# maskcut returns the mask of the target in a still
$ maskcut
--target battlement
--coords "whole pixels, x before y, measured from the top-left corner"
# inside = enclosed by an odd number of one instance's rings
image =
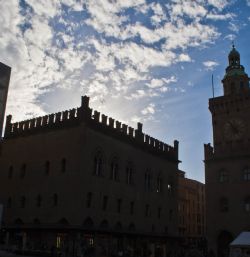
[[[37,117],[32,119],[22,121],[14,123],[11,123],[12,117],[12,115],[8,115],[6,121],[5,134],[5,138],[9,138],[18,136],[31,134],[39,131],[54,128],[64,127],[68,125],[71,125],[76,123],[75,121],[79,120],[79,108],[77,109],[73,109],[47,115],[41,117]]]
[[[247,107],[249,107],[250,103],[250,95],[249,93],[247,94],[242,94],[226,96],[223,96],[212,98],[209,99],[209,109],[211,112],[212,113],[228,113],[232,108],[232,106],[236,107],[233,109],[237,110]]]
[[[138,122],[136,130],[133,128],[121,122],[89,108],[89,97],[83,95],[81,107],[43,116],[28,120],[12,123],[11,124],[12,115],[7,116],[5,132],[5,139],[30,135],[36,133],[41,133],[46,131],[79,125],[82,121],[88,126],[103,133],[108,135],[138,146],[144,150],[169,158],[172,160],[178,161],[178,141],[174,141],[174,146],[171,146],[152,137],[142,132],[143,124]]]

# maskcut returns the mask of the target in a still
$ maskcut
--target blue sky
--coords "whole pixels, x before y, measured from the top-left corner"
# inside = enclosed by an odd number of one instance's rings
[[[91,97],[90,106],[135,128],[138,121],[142,122],[144,132],[152,136],[172,145],[175,139],[180,140],[180,169],[186,171],[188,177],[204,181],[203,152],[203,143],[212,142],[211,118],[208,109],[208,98],[212,96],[211,77],[214,73],[215,92],[217,96],[222,94],[221,80],[227,65],[227,57],[233,39],[241,55],[241,61],[247,72],[250,65],[250,0],[161,0],[157,1],[137,0],[12,0],[6,1],[0,0],[1,15],[0,20],[0,60],[13,68],[6,114],[12,114],[15,121],[75,107],[80,105],[80,96],[86,94]]]

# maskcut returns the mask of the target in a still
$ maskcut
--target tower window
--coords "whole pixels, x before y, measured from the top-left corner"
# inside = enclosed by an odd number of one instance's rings
[[[229,208],[229,206],[228,199],[226,198],[221,198],[220,201],[220,211],[223,212],[228,212]]]
[[[250,197],[247,197],[244,202],[244,208],[246,212],[250,212]]]
[[[224,170],[220,170],[219,173],[219,181],[220,183],[224,183],[229,181],[229,176],[228,171],[227,171],[223,169]]]
[[[244,181],[250,181],[250,168],[248,167],[247,167],[243,169],[243,177]]]

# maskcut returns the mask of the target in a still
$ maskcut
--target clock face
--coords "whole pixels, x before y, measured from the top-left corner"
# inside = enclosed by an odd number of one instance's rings
[[[227,121],[224,126],[224,134],[226,139],[231,140],[238,140],[242,139],[243,136],[245,131],[245,126],[243,121],[238,119],[232,119],[228,121]]]

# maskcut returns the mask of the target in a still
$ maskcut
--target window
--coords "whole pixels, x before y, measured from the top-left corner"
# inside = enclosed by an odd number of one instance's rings
[[[25,196],[23,196],[21,197],[20,206],[21,208],[25,208],[26,203],[26,199]]]
[[[61,162],[61,171],[62,173],[66,172],[66,160],[64,157]]]
[[[26,164],[23,164],[21,167],[20,174],[20,178],[24,178],[26,174]]]
[[[160,220],[161,216],[162,208],[160,206],[158,209],[158,217]]]
[[[228,212],[229,208],[228,199],[223,197],[223,198],[220,199],[220,211],[223,212]]]
[[[224,170],[220,170],[219,175],[219,181],[220,183],[224,183],[229,181],[229,176],[228,171],[227,171],[223,169]]]
[[[171,221],[173,217],[173,210],[171,208],[169,211],[169,221]]]
[[[7,208],[11,208],[12,206],[12,200],[10,196],[7,201]]]
[[[250,181],[250,168],[249,167],[245,167],[243,170],[243,177],[244,181]]]
[[[120,213],[121,212],[122,200],[123,199],[117,199],[117,212]]]
[[[54,207],[58,206],[58,196],[59,195],[55,194],[53,196],[53,205]]]
[[[48,175],[49,175],[50,169],[50,163],[51,162],[47,161],[45,163],[45,174]]]
[[[172,184],[173,183],[168,183],[167,185],[168,193],[171,194],[173,189]]]
[[[36,199],[36,205],[37,207],[41,207],[41,205],[42,199],[40,195],[38,195]]]
[[[103,168],[103,160],[101,152],[98,152],[94,159],[94,175],[99,176],[103,175],[102,174]]]
[[[109,197],[105,196],[103,198],[103,206],[102,207],[103,211],[106,211],[108,202],[108,198]]]
[[[134,213],[134,202],[132,202],[134,201],[130,202],[130,214],[133,215]]]
[[[129,186],[130,185],[133,183],[133,170],[132,165],[130,162],[126,167],[126,182]]]
[[[146,204],[145,207],[145,217],[148,217],[149,215],[149,204]]]
[[[92,194],[90,191],[87,195],[86,207],[89,208],[91,207],[92,201]]]
[[[13,176],[13,166],[10,166],[9,169],[8,173],[8,177],[10,180]]]
[[[162,178],[159,176],[158,175],[157,182],[157,187],[156,192],[158,193],[162,192],[162,186],[163,182],[162,184]]]
[[[114,159],[111,163],[111,171],[110,178],[113,180],[117,181],[118,179],[118,164],[116,159]]]
[[[250,197],[247,197],[244,202],[244,208],[246,212],[250,212]]]
[[[145,174],[145,189],[146,191],[150,191],[151,187],[151,176],[149,172],[147,171]]]

